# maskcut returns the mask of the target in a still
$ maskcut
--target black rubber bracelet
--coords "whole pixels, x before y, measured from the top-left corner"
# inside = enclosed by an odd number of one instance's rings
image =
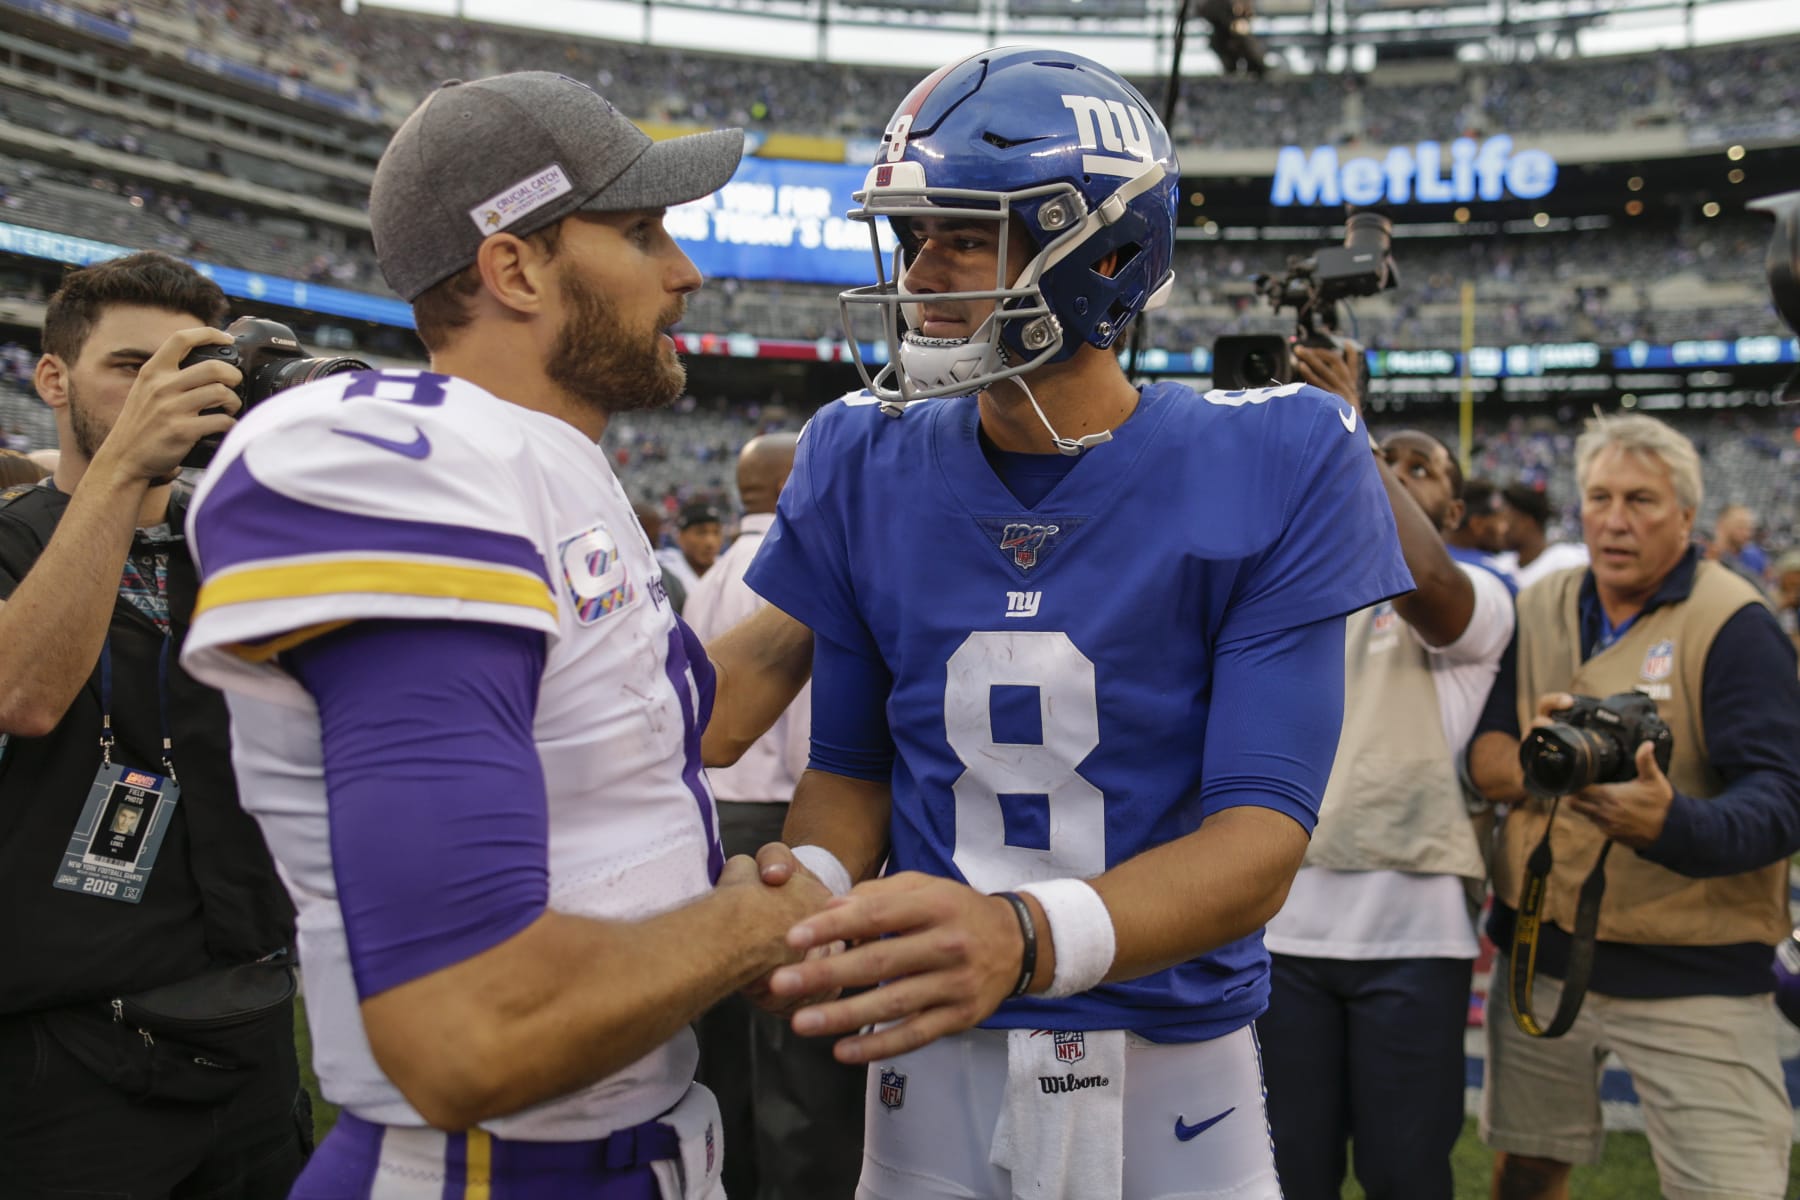
[[[1017,983],[1009,998],[1015,998],[1026,994],[1035,973],[1038,952],[1035,926],[1029,907],[1018,894],[1011,892],[999,892],[998,896],[1006,900],[1012,907],[1019,923],[1023,944],[1020,975]]]

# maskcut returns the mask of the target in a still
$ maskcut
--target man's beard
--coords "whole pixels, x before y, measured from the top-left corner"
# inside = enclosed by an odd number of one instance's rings
[[[684,307],[678,299],[672,312],[664,315],[647,337],[634,337],[623,328],[616,306],[572,272],[563,272],[560,283],[568,314],[553,346],[545,370],[550,380],[580,401],[609,414],[662,408],[678,398],[686,382],[685,368],[679,358],[666,354],[662,345],[662,330],[680,321]]]
[[[111,430],[100,425],[91,412],[86,409],[80,398],[73,379],[66,379],[65,384],[68,411],[75,447],[84,460],[91,462]]]

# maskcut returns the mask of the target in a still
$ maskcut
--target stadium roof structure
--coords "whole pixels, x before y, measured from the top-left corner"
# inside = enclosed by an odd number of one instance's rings
[[[1123,72],[1167,71],[1182,0],[539,0],[525,7],[508,0],[375,0],[375,6],[675,47],[753,55],[902,66],[935,65],[984,46],[1028,40],[1069,47],[1101,37],[1110,43],[1093,52]],[[1378,63],[1423,59],[1520,61],[1610,54],[1800,33],[1800,4],[1790,0],[1236,0],[1253,8],[1252,32],[1289,72],[1370,70]],[[1204,0],[1188,0],[1189,32],[1200,40],[1183,55],[1183,74],[1207,74],[1220,68],[1205,46]]]

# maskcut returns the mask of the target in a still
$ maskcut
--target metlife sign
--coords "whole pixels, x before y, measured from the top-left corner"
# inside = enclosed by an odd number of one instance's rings
[[[1391,148],[1383,158],[1364,156],[1340,160],[1337,147],[1326,145],[1308,151],[1299,146],[1285,146],[1279,150],[1270,199],[1275,206],[1325,206],[1391,204],[1443,204],[1501,200],[1509,196],[1524,200],[1540,199],[1555,187],[1558,165],[1547,152],[1535,149],[1516,150],[1510,136],[1497,135],[1478,142],[1472,138],[1457,138],[1446,148],[1433,140]]]

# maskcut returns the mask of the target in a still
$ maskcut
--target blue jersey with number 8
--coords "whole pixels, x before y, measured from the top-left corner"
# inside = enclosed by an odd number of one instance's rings
[[[1390,509],[1359,418],[1343,401],[1307,386],[1200,394],[1178,384],[1151,385],[1111,441],[1090,449],[1034,508],[1023,507],[996,475],[979,444],[977,403],[969,396],[917,403],[890,419],[866,397],[847,397],[820,410],[804,432],[778,518],[748,578],[765,598],[837,643],[880,658],[894,679],[885,705],[895,747],[890,871],[915,870],[962,880],[986,893],[1052,877],[1092,877],[1146,850],[1193,832],[1207,814],[1235,803],[1230,782],[1207,778],[1204,749],[1213,706],[1261,706],[1272,759],[1281,756],[1283,695],[1214,695],[1214,664],[1223,648],[1274,639],[1411,589]],[[1062,1000],[1011,1000],[986,1023],[992,1026],[1135,1030],[1157,1041],[1203,1040],[1243,1026],[1266,1005],[1267,959],[1259,934],[1168,970]],[[1270,779],[1254,799],[1313,827],[1319,787],[1285,787]],[[1311,747],[1328,769],[1333,745]]]

